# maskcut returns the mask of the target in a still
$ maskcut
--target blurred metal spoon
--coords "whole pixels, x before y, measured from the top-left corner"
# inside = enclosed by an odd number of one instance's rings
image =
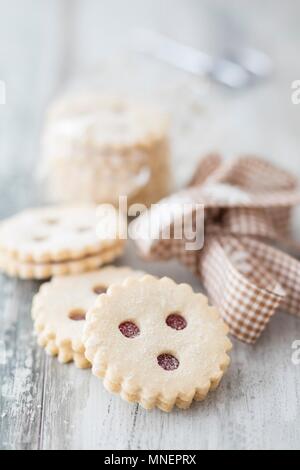
[[[136,51],[146,54],[170,64],[176,67],[199,76],[207,76],[212,80],[227,87],[234,89],[240,89],[248,87],[255,81],[259,79],[265,78],[270,74],[271,66],[269,58],[259,51],[252,49],[243,50],[236,54],[234,60],[229,57],[214,57],[193,47],[185,45],[179,42],[157,32],[145,29],[138,29],[134,31],[132,39],[133,43],[133,47]]]

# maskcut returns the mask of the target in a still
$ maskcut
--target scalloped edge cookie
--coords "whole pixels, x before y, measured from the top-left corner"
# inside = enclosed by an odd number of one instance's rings
[[[169,278],[158,279],[148,275],[138,280],[128,279],[120,285],[110,287],[105,295],[99,297],[94,307],[88,312],[83,339],[86,350],[86,357],[92,364],[92,373],[103,380],[103,384],[108,391],[117,393],[128,402],[137,402],[147,409],[157,407],[164,411],[169,412],[176,406],[184,409],[189,408],[194,399],[198,401],[205,399],[209,391],[217,388],[230,362],[227,352],[233,347],[227,336],[228,329],[215,308],[208,305],[208,300],[204,295],[195,293],[188,284],[177,284]],[[186,327],[181,331],[168,327],[167,317],[174,312],[180,312],[186,321]],[[158,358],[162,354],[172,354],[178,362],[176,370],[165,370],[159,366]],[[139,328],[139,334],[135,337],[125,337],[119,329],[124,322],[132,322]]]
[[[76,206],[72,205],[55,206],[27,209],[1,221],[0,226],[0,252],[20,263],[43,263],[79,261],[85,258],[98,255],[104,250],[113,248],[118,245],[126,243],[118,237],[118,225],[120,216],[115,208],[92,204],[81,204]]]
[[[12,277],[17,277],[24,280],[44,280],[56,276],[78,274],[90,271],[98,268],[103,265],[112,261],[123,254],[124,248],[122,244],[121,244],[110,249],[104,250],[98,254],[85,257],[81,259],[65,261],[63,262],[41,263],[24,263],[20,262],[0,251],[0,269],[6,274]]]
[[[38,340],[38,344],[46,350],[47,354],[53,356],[57,356],[60,363],[68,363],[74,361],[76,367],[84,369],[92,366],[85,356],[85,348],[81,339],[85,321],[72,321],[68,316],[72,311],[81,310],[86,313],[97,299],[97,294],[94,289],[99,286],[107,288],[112,284],[121,282],[130,277],[142,277],[145,273],[141,271],[135,271],[128,267],[120,267],[108,266],[99,270],[79,275],[71,276],[61,276],[55,277],[49,282],[42,285],[39,291],[34,297],[32,307],[32,316],[34,323],[34,328]]]

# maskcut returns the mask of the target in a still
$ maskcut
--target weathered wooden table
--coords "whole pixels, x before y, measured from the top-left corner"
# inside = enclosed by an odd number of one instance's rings
[[[0,0],[0,80],[6,81],[7,103],[0,106],[0,218],[5,217],[24,207],[39,203],[40,199],[33,182],[33,169],[38,157],[40,128],[46,104],[65,79],[73,73],[96,64],[99,58],[116,46],[127,30],[139,25],[154,27],[181,39],[209,49],[219,43],[223,33],[230,31],[252,45],[264,48],[273,58],[276,69],[273,80],[267,85],[232,98],[231,114],[233,118],[224,143],[227,150],[257,151],[299,174],[300,106],[292,105],[290,98],[292,81],[300,78],[298,58],[300,45],[299,22],[300,5],[298,1],[247,1],[242,3],[232,0],[199,2],[195,0],[137,1],[56,0],[40,1]],[[38,283],[13,280],[0,275],[0,448],[11,449],[269,449],[287,448],[294,449],[300,448],[300,366],[292,362],[292,343],[300,337],[300,320],[282,313],[277,314],[256,346],[250,347],[235,341],[231,367],[218,391],[210,395],[206,402],[194,405],[189,411],[175,411],[169,415],[158,411],[147,412],[138,406],[132,406],[106,392],[99,381],[88,371],[77,370],[73,365],[62,366],[36,346],[30,315],[31,298],[38,289]],[[178,281],[190,282],[197,290],[201,286],[187,271],[176,264],[145,265],[137,259],[134,249],[130,247],[121,263],[143,268],[155,274],[169,274]]]

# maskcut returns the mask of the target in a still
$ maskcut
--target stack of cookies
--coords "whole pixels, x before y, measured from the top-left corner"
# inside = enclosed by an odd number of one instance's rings
[[[168,126],[165,116],[159,111],[148,106],[134,103],[128,99],[104,96],[93,93],[64,96],[53,104],[49,111],[43,137],[43,155],[42,172],[46,178],[51,198],[63,202],[89,202],[118,204],[119,196],[127,196],[129,204],[136,202],[149,205],[167,195],[171,187],[171,178],[168,133]]]
[[[93,375],[102,378],[107,391],[119,393],[126,401],[140,403],[146,410],[156,407],[168,412],[175,406],[185,409],[189,407],[193,400],[203,400],[209,392],[217,387],[229,363],[228,352],[232,346],[227,337],[228,330],[215,308],[208,306],[207,297],[194,293],[191,287],[185,284],[178,285],[169,278],[158,279],[126,267],[120,268],[109,266],[97,270],[102,264],[109,262],[122,253],[124,244],[111,229],[117,224],[118,213],[112,206],[107,213],[92,206],[63,206],[27,210],[1,223],[0,228],[0,266],[5,273],[27,279],[44,279],[52,277],[51,281],[42,285],[33,302],[32,315],[39,345],[45,348],[48,354],[56,356],[61,363],[74,362],[79,369],[92,367]]]
[[[61,275],[84,272],[98,267],[113,260],[123,253],[124,241],[119,239],[117,235],[110,238],[102,236],[104,232],[103,228],[117,226],[119,220],[117,211],[111,207],[109,212],[103,213],[93,205],[80,206],[58,206],[26,210],[2,222],[0,226],[0,268],[6,273],[12,276],[17,276],[23,279],[46,279],[54,275]]]
[[[119,203],[119,196],[127,196],[129,204],[135,202],[150,205],[168,194],[171,182],[167,129],[164,117],[158,111],[123,100],[90,94],[64,98],[53,105],[49,113],[43,139],[45,172],[52,195],[59,201],[76,203],[76,206],[63,205],[27,210],[0,223],[0,269],[9,275],[24,279],[51,280],[41,286],[33,302],[32,315],[39,345],[62,363],[74,362],[78,368],[91,368],[94,375],[101,378],[107,390],[120,394],[126,401],[138,403],[148,410],[155,407],[168,412],[175,406],[185,409],[195,400],[203,400],[209,392],[217,387],[230,362],[227,353],[232,346],[227,336],[228,330],[215,308],[208,305],[207,297],[194,293],[190,286],[183,284],[178,285],[169,278],[158,279],[127,267],[119,268],[111,266],[99,268],[123,253],[124,247],[122,217],[114,207]],[[96,207],[94,203],[111,203]]]

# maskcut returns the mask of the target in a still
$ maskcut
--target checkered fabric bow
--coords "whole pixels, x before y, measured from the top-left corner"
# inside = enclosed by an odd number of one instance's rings
[[[190,268],[201,279],[212,301],[218,308],[233,335],[244,342],[253,343],[258,339],[278,307],[292,314],[300,316],[300,262],[283,252],[277,245],[282,244],[292,246],[290,239],[290,217],[293,206],[300,203],[300,192],[297,188],[297,182],[292,175],[256,157],[240,157],[234,160],[223,162],[219,155],[209,155],[200,162],[192,181],[187,188],[164,200],[134,221],[140,234],[148,227],[147,219],[151,213],[157,217],[162,206],[172,202],[181,203],[191,202],[204,205],[205,235],[203,248],[195,251],[186,249],[186,239],[176,239],[172,230],[175,221],[168,222],[171,235],[168,240],[161,236],[166,227],[160,227],[158,236],[154,238],[140,237],[137,243],[143,256],[150,259],[164,260],[176,257]]]

